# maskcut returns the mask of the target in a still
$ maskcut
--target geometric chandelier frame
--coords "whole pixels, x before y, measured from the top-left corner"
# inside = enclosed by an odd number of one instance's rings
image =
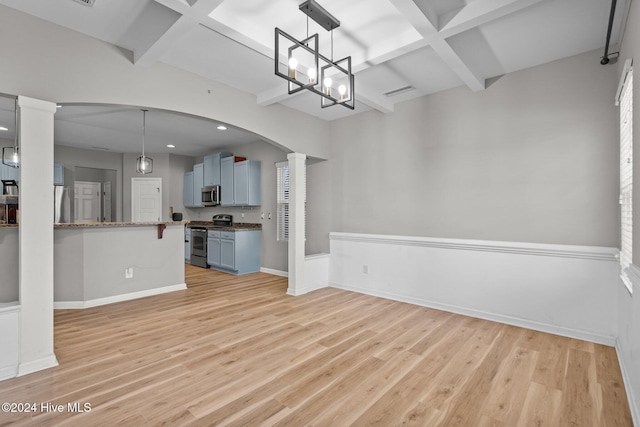
[[[315,34],[300,41],[276,27],[275,32],[275,51],[274,56],[275,74],[288,81],[288,94],[293,94],[306,89],[320,96],[322,109],[338,104],[353,110],[355,106],[355,80],[352,71],[351,56],[335,61],[321,54],[318,45],[319,35]],[[324,28],[331,32],[340,25],[339,21],[332,16],[313,0],[307,0],[300,5],[300,9]],[[331,38],[331,49],[333,55],[333,37]],[[282,47],[284,52],[279,52]],[[303,65],[301,70],[298,65]]]

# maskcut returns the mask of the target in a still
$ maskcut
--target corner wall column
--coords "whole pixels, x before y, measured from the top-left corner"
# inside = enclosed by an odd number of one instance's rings
[[[292,295],[300,295],[303,291],[305,284],[304,270],[305,254],[305,202],[304,198],[305,186],[305,180],[304,176],[306,155],[298,153],[292,153],[287,156],[288,161],[289,179],[289,230],[288,253],[288,287],[287,294]]]
[[[54,258],[53,202],[54,120],[56,104],[19,95],[18,102],[20,110],[20,143],[19,259],[19,285],[21,312],[20,328],[21,332],[19,376],[58,365],[54,352],[53,293],[54,276],[53,271]]]

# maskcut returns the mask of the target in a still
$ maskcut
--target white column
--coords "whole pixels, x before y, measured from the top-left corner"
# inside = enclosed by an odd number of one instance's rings
[[[292,295],[299,295],[304,293],[305,281],[304,273],[305,251],[305,211],[304,188],[305,182],[304,175],[306,155],[298,153],[292,153],[287,156],[288,161],[289,179],[289,230],[288,253],[288,287],[287,294]]]
[[[58,365],[54,352],[53,293],[54,276],[53,271],[53,172],[54,116],[56,105],[50,102],[19,96],[18,101],[20,112],[20,141],[19,258],[19,275],[21,318],[21,340],[20,363],[18,371],[19,376]]]

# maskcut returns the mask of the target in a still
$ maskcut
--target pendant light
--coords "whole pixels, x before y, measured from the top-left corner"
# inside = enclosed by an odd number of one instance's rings
[[[2,164],[12,167],[17,168],[19,167],[20,160],[18,143],[19,139],[19,126],[18,105],[18,101],[16,97],[15,104],[15,128],[14,147],[2,147]]]
[[[137,164],[136,162],[137,169],[138,174],[147,174],[153,172],[153,160],[150,158],[145,156],[145,147],[146,125],[146,112],[149,110],[143,109],[140,110],[143,112],[143,119],[142,123],[143,127],[142,140],[142,155],[137,158]]]

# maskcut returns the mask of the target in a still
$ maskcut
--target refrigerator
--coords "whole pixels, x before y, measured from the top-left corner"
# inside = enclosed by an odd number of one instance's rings
[[[71,221],[69,188],[62,186],[54,186],[54,223],[70,223]]]

